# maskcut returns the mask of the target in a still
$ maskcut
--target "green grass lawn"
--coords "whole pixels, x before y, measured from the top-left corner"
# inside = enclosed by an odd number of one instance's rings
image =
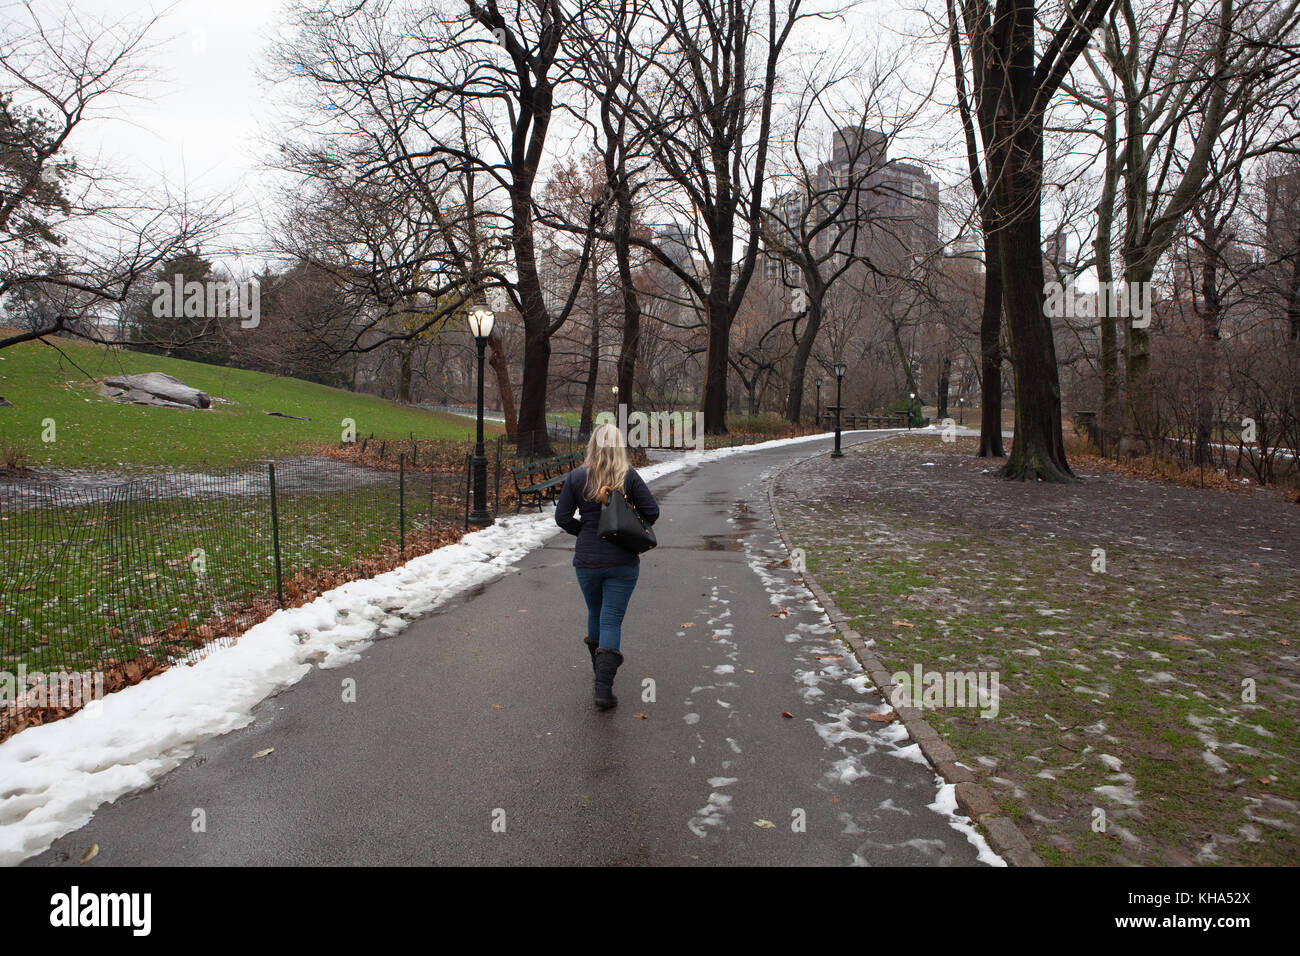
[[[546,417],[549,422],[564,426],[575,427],[579,426],[581,422],[581,412],[567,411],[569,412],[547,412]],[[598,413],[593,411],[593,415]]]
[[[0,668],[25,664],[29,670],[85,669],[108,659],[127,660],[146,652],[166,656],[203,643],[203,627],[258,600],[274,599],[277,590],[268,494],[258,479],[247,479],[251,494],[202,495],[188,498],[153,496],[143,487],[113,502],[0,513],[0,557],[9,579],[0,600]],[[377,480],[329,491],[279,494],[279,538],[284,581],[321,569],[345,569],[399,542],[399,499],[397,475],[387,474]],[[458,482],[437,482],[434,497],[426,476],[408,475],[405,490],[405,541],[408,555],[423,553],[436,545],[430,534],[456,526],[462,513]],[[177,630],[190,641],[166,639]]]
[[[402,406],[377,398],[300,380],[55,339],[66,356],[37,341],[0,350],[0,394],[15,407],[0,407],[0,454],[16,445],[25,451],[27,466],[110,469],[162,466],[198,467],[228,465],[303,453],[321,443],[341,440],[343,418],[354,419],[358,440],[372,434],[380,438],[463,439],[473,430],[469,419]],[[96,378],[118,373],[165,372],[221,400],[210,410],[185,410],[122,404],[98,395],[98,383],[89,381],[77,365]],[[46,419],[54,420],[54,442],[42,441]],[[269,412],[310,418],[306,421],[274,417]],[[494,435],[503,430],[499,424],[487,423],[487,430]]]

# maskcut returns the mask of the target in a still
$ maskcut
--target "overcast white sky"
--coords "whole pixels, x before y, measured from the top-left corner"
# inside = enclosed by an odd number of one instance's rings
[[[156,15],[161,18],[149,33],[153,46],[144,61],[156,75],[139,89],[143,96],[114,104],[111,117],[100,117],[78,129],[72,148],[76,154],[149,183],[163,180],[195,199],[230,196],[240,219],[224,244],[232,248],[253,249],[264,246],[261,218],[273,202],[274,192],[263,162],[276,141],[284,105],[257,72],[285,17],[286,0],[177,0],[169,4],[143,0],[73,0],[80,17],[109,27],[139,24]],[[868,44],[898,42],[894,31],[923,30],[924,21],[912,11],[922,0],[863,0],[845,23],[810,26],[797,44],[803,49],[837,45],[849,29]],[[913,85],[924,90],[933,76],[938,50],[916,50]],[[223,250],[211,249],[214,257],[237,269],[260,265],[260,256],[234,260]],[[66,0],[34,0],[49,15],[66,8]],[[11,5],[4,12],[10,16],[26,16]],[[930,149],[912,144],[899,144],[902,149]]]
[[[74,9],[85,19],[111,29],[142,25],[156,15],[161,18],[149,32],[150,49],[140,62],[154,72],[149,81],[136,87],[137,98],[121,100],[76,130],[71,146],[76,155],[145,183],[164,182],[195,199],[231,196],[245,216],[227,243],[234,248],[259,243],[258,212],[268,191],[261,164],[274,134],[275,117],[265,84],[257,77],[257,67],[281,18],[281,4],[272,0],[181,0],[168,4],[125,0],[75,0]],[[36,6],[52,15],[66,8],[66,3],[40,1]],[[11,7],[8,16],[25,15]]]

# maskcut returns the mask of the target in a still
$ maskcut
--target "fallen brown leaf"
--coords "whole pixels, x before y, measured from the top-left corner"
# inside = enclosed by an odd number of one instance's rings
[[[97,856],[100,850],[99,845],[97,843],[93,844],[85,851],[80,859],[80,863],[84,864]]]

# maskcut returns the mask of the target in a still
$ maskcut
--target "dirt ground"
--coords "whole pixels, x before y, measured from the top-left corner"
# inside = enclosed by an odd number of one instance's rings
[[[974,458],[974,439],[909,436],[854,448],[839,462],[822,456],[791,468],[777,483],[778,504],[797,545],[807,549],[809,568],[893,671],[997,674],[999,705],[993,717],[946,700],[928,716],[1049,862],[1099,864],[1294,864],[1300,857],[1300,658],[1300,506],[1266,490],[1230,492],[1189,488],[1075,468],[1082,481],[1068,486],[1004,481],[993,474],[998,463]]]

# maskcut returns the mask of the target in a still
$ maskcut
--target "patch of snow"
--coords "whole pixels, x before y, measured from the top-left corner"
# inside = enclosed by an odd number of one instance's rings
[[[1108,769],[1114,772],[1119,772],[1122,768],[1122,760],[1109,754],[1101,753],[1097,757]]]
[[[972,821],[958,810],[954,784],[943,783],[941,778],[935,777],[939,785],[935,801],[927,807],[945,817],[952,828],[963,834],[971,845],[976,849],[978,861],[990,866],[1007,867],[1006,861],[993,851],[983,836],[974,827]]]
[[[714,827],[722,824],[725,814],[730,812],[731,796],[729,795],[711,792],[705,807],[699,809],[694,817],[688,822],[688,828],[697,836],[703,839],[706,835],[705,827]]]

